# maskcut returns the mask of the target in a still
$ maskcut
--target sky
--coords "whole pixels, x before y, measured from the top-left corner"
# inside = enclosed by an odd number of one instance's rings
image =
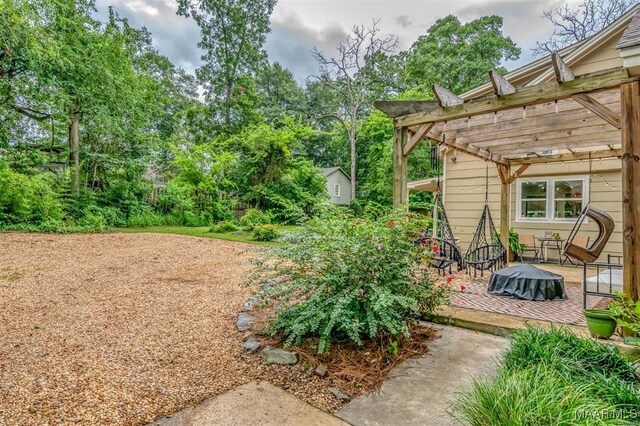
[[[504,18],[503,32],[521,47],[522,53],[519,60],[505,63],[507,69],[512,70],[531,61],[531,49],[536,41],[546,39],[553,31],[552,25],[542,18],[543,11],[564,4],[564,0],[353,0],[279,0],[271,17],[271,32],[268,36],[265,48],[271,62],[278,61],[290,70],[299,82],[303,82],[307,76],[317,73],[318,67],[310,51],[315,47],[329,55],[335,52],[335,46],[346,38],[353,25],[368,25],[375,19],[380,19],[379,25],[383,33],[398,35],[400,49],[405,50],[438,19],[451,14],[457,15],[464,23],[487,14],[498,14]],[[198,26],[192,20],[176,15],[177,6],[175,0],[97,0],[98,17],[105,19],[108,6],[113,6],[120,16],[128,18],[131,24],[137,27],[146,26],[152,33],[155,47],[179,66],[192,73],[200,64],[201,50],[196,46],[200,38]],[[570,4],[579,0],[569,0]]]

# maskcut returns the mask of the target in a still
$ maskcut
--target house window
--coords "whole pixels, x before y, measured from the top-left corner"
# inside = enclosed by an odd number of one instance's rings
[[[334,188],[333,195],[336,197],[340,197],[341,185],[339,184],[334,184]]]
[[[584,176],[573,177],[524,179],[517,180],[517,203],[516,208],[517,220],[522,221],[568,221],[578,218],[587,202],[586,197],[588,193],[588,178]]]

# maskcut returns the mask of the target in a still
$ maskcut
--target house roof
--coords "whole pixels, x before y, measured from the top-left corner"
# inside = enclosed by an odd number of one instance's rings
[[[624,32],[619,41],[616,47],[618,49],[628,48],[640,45],[640,11],[636,12],[627,28]]]
[[[327,177],[328,177],[338,171],[342,172],[349,180],[350,178],[350,177],[345,171],[340,168],[342,167],[331,167],[329,168],[322,168],[323,174]]]
[[[637,4],[609,25],[597,33],[581,41],[561,49],[557,52],[568,66],[572,66],[608,41],[623,29],[629,30],[632,25],[637,26],[637,31],[630,31],[635,34],[635,39],[640,45],[640,23],[637,17],[640,11],[640,4]],[[552,80],[554,76],[554,71],[550,54],[503,75],[507,80],[520,87],[531,86]],[[488,94],[493,93],[492,83],[488,82],[459,95],[462,99],[471,99]]]

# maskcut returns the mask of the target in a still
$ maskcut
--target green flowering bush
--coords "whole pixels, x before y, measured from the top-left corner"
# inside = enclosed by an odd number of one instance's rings
[[[266,225],[260,225],[255,227],[253,236],[254,240],[259,241],[273,241],[277,239],[280,235],[278,231],[274,225],[264,224]]]
[[[265,301],[275,303],[277,316],[270,322],[268,330],[272,335],[283,333],[286,345],[297,343],[308,337],[317,337],[319,341],[317,349],[319,353],[328,352],[332,340],[347,339],[361,345],[364,339],[380,336],[408,335],[410,322],[424,312],[429,312],[446,301],[446,290],[434,285],[427,268],[429,253],[416,242],[420,230],[425,224],[424,219],[399,211],[394,211],[375,220],[355,219],[340,211],[329,211],[323,216],[310,222],[292,237],[289,243],[275,248],[266,256],[257,260],[258,268],[251,282],[262,282],[262,290],[260,295]]]

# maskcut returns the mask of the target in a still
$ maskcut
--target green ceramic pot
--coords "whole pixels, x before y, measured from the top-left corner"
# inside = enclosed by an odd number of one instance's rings
[[[602,338],[610,338],[614,333],[617,325],[615,319],[611,316],[611,312],[607,310],[588,309],[583,311],[586,318],[587,327],[593,337]]]

